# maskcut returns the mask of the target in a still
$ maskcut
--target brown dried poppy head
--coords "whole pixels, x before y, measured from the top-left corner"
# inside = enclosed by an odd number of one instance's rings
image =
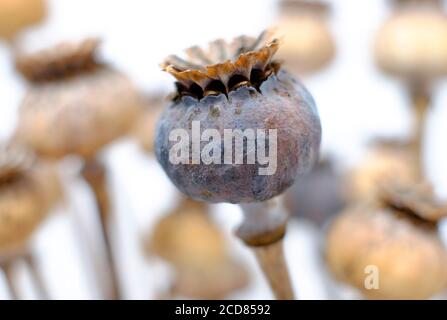
[[[8,144],[4,143],[0,143],[0,184],[7,182],[13,179],[30,168],[34,160],[32,153],[25,148],[17,145]]]
[[[270,74],[278,70],[279,64],[272,60],[280,45],[280,40],[272,37],[272,30],[266,30],[256,38],[244,36],[239,36],[229,43],[221,39],[211,42],[207,51],[195,45],[186,50],[187,60],[174,55],[168,56],[161,65],[162,69],[177,78],[178,95],[191,95],[200,98],[204,96],[222,93],[226,94],[231,91],[243,85],[258,87]]]
[[[96,50],[100,44],[100,40],[96,38],[89,38],[82,41],[74,42],[63,42],[51,48],[43,50],[30,54],[22,54],[16,58],[16,68],[30,81],[43,81],[57,79],[63,77],[69,76],[75,73],[83,71],[87,71],[99,65],[95,56]]]

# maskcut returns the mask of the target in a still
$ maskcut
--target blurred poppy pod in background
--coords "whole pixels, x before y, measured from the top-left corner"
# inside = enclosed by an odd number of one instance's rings
[[[0,146],[0,250],[0,256],[14,254],[18,251],[26,249],[27,241],[31,235],[45,218],[48,212],[48,207],[45,196],[46,196],[45,190],[42,190],[41,185],[42,181],[48,177],[40,176],[42,180],[37,180],[33,167],[34,157],[28,150],[20,146],[2,143]]]
[[[147,239],[146,248],[148,254],[156,254],[174,267],[175,275],[172,283],[171,294],[192,298],[209,299],[223,299],[234,291],[244,288],[248,283],[248,275],[245,267],[229,254],[224,236],[217,226],[213,223],[209,214],[209,206],[205,203],[183,198],[173,212],[162,218],[156,225],[154,230]]]
[[[446,110],[447,46],[447,15],[443,0],[329,1],[325,0],[228,0],[224,3],[205,0],[130,1],[0,0],[0,253],[0,300],[7,299],[270,299],[392,299],[447,298],[447,215],[445,162]],[[193,43],[182,55],[165,55]],[[195,310],[184,303],[181,313]]]
[[[209,205],[203,202],[199,202],[188,198],[183,198],[174,210],[159,220],[153,231],[148,236],[146,247],[148,253],[157,255],[172,264],[181,267],[195,266],[200,267],[206,266],[208,261],[212,264],[218,262],[225,257],[225,243],[219,230],[212,222],[211,218],[208,215]]]
[[[44,0],[0,0],[0,38],[3,38],[11,42],[15,36],[16,37],[18,33],[24,29],[41,21],[46,17],[46,6]]]
[[[156,130],[156,125],[159,118],[163,110],[164,104],[166,102],[164,96],[160,93],[146,97],[141,116],[137,119],[135,124],[133,128],[133,134],[144,151],[151,153],[155,152],[154,151],[154,147]]]
[[[127,134],[141,110],[142,98],[138,90],[127,76],[97,59],[96,52],[99,42],[96,38],[78,42],[67,42],[33,54],[22,54],[17,57],[16,64],[17,68],[30,83],[28,90],[20,106],[18,127],[16,134],[17,139],[35,149],[39,155],[52,158],[60,158],[72,154],[80,156],[85,160],[81,173],[94,193],[106,250],[107,265],[110,269],[111,289],[106,295],[112,299],[120,296],[109,234],[110,201],[107,188],[107,170],[98,158],[99,154],[103,147],[121,136]]]
[[[345,206],[346,202],[346,195],[342,187],[343,183],[342,176],[337,172],[332,159],[322,159],[313,169],[312,171],[298,180],[284,195],[284,205],[292,217],[299,218],[303,218],[315,223],[319,226],[323,226],[327,222]]]
[[[31,82],[27,93],[20,106],[19,122],[17,138],[33,147],[40,154],[51,157],[62,157],[68,154],[76,154],[86,158],[91,158],[105,145],[120,136],[125,134],[137,116],[142,101],[138,91],[129,79],[122,73],[98,61],[94,55],[100,42],[94,38],[79,42],[64,43],[57,46],[34,54],[22,55],[17,58],[17,69]]]
[[[278,28],[284,37],[284,44],[280,49],[278,53],[278,58],[285,60],[285,66],[295,73],[300,75],[313,73],[323,68],[331,62],[335,54],[335,41],[330,31],[329,26],[327,21],[330,10],[329,5],[324,2],[304,0],[282,0],[280,3],[280,14],[278,24]]]
[[[385,139],[377,139],[372,142],[368,151],[362,162],[348,172],[346,179],[347,193],[352,201],[371,199],[376,199],[382,183],[390,181],[397,185],[410,185],[419,182],[417,163],[411,148],[411,144],[405,141]]]
[[[388,20],[382,25],[376,35],[374,52],[377,65],[386,73],[403,78],[408,81],[430,81],[447,74],[447,16],[443,9],[443,1],[433,0],[403,0],[394,1],[396,5]]]
[[[447,253],[438,232],[437,221],[447,215],[447,207],[437,204],[430,191],[424,187],[395,187],[390,184],[384,187],[380,201],[370,203],[349,208],[336,218],[328,231],[326,243],[326,258],[330,269],[338,279],[350,283],[361,291],[365,296],[375,299],[427,299],[444,290],[447,283]],[[367,269],[370,265],[377,269],[377,288],[369,288],[365,283]]]

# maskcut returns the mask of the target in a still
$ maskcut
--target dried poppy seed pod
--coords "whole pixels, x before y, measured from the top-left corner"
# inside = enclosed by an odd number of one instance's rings
[[[413,81],[430,81],[436,78],[447,74],[447,17],[445,13],[442,9],[442,2],[434,0],[411,1],[407,0],[405,1],[398,1],[395,10],[387,21],[380,29],[377,34],[375,44],[375,60],[379,67],[385,72],[398,77]]]
[[[288,190],[284,193],[284,203],[285,207],[291,216],[298,218],[304,218],[318,225],[323,225],[332,217],[339,212],[345,206],[346,202],[345,196],[341,187],[343,182],[341,177],[334,167],[334,163],[329,159],[322,159],[308,174],[304,176]]]
[[[0,255],[6,255],[20,249],[24,246],[28,239],[45,217],[47,208],[39,182],[35,179],[31,169],[33,158],[31,154],[25,149],[16,145],[12,145],[0,144]]]
[[[106,170],[96,157],[102,147],[128,132],[140,110],[141,98],[135,87],[128,77],[111,67],[99,61],[95,55],[99,41],[95,39],[89,39],[79,42],[63,43],[55,47],[33,54],[19,56],[16,61],[17,68],[32,83],[20,107],[18,130],[16,134],[17,139],[33,147],[39,154],[53,158],[59,158],[71,154],[79,155],[85,160],[82,175],[90,186],[95,195],[104,243],[106,261],[103,266],[109,270],[102,272],[111,281],[104,290],[107,297],[111,299],[118,299],[120,295],[114,258],[110,240],[108,225],[110,204],[106,186]]]
[[[326,3],[317,1],[299,0],[283,0],[280,4],[280,12],[279,25],[281,32],[285,36],[284,44],[278,52],[278,58],[284,59],[286,67],[299,74],[306,74],[318,71],[327,65],[333,58],[335,54],[335,45],[333,37],[330,31],[326,20],[330,9]]]
[[[20,56],[17,60],[17,68],[32,83],[20,106],[19,123],[17,138],[30,145],[41,154],[54,158],[62,157],[68,154],[77,154],[85,158],[92,158],[101,147],[127,132],[136,117],[141,102],[139,94],[133,84],[125,75],[106,65],[97,61],[95,57],[95,52],[99,43],[98,39],[90,39],[77,43],[63,43],[55,47],[33,54]]]
[[[212,268],[204,269],[183,269],[179,270],[172,289],[172,293],[179,296],[197,299],[223,299],[228,297],[228,295],[247,286],[249,280],[248,273],[242,265],[236,261],[228,260]]]
[[[225,259],[226,253],[225,242],[219,230],[211,221],[207,213],[208,207],[205,203],[184,198],[175,210],[168,215],[162,218],[157,224],[154,230],[150,235],[147,241],[146,246],[148,253],[157,255],[172,264],[181,268],[186,267],[193,266],[197,268],[221,263]]]
[[[447,214],[447,208],[439,206],[427,200],[427,195],[415,196],[417,190],[412,192],[399,190],[388,189],[383,203],[352,208],[348,209],[338,217],[330,228],[327,236],[326,253],[327,262],[331,270],[338,279],[349,283],[361,290],[363,294],[369,298],[378,299],[423,299],[428,298],[442,291],[447,283],[447,253],[438,233],[436,221]],[[367,268],[372,266],[378,273],[378,287],[367,288],[365,284]],[[425,198],[423,206],[415,205],[421,198]]]
[[[321,135],[321,126],[317,110],[312,97],[305,88],[272,59],[279,46],[279,40],[268,41],[271,33],[263,32],[257,39],[244,36],[238,37],[230,45],[220,40],[211,43],[207,52],[197,47],[188,50],[191,62],[172,56],[165,61],[163,67],[177,79],[177,96],[164,111],[157,126],[156,153],[158,160],[173,183],[184,193],[192,198],[215,202],[243,203],[267,200],[281,193],[293,183],[297,176],[310,170],[318,157]],[[172,140],[177,133],[182,136],[181,142]]]
[[[379,193],[381,184],[391,181],[395,184],[402,185],[411,185],[419,181],[418,172],[410,144],[403,141],[380,139],[373,142],[369,151],[363,162],[349,173],[347,179],[347,194],[354,200],[375,199]]]
[[[21,31],[26,28],[43,20],[46,14],[45,0],[0,0],[0,38],[3,38],[7,40],[11,40]]]
[[[208,206],[204,203],[184,198],[173,212],[161,219],[156,226],[154,231],[147,240],[146,247],[148,254],[155,254],[173,265],[176,272],[176,277],[173,284],[172,293],[180,296],[203,299],[213,299],[224,298],[230,293],[247,285],[248,277],[245,267],[228,254],[222,233],[212,222],[208,214]]]

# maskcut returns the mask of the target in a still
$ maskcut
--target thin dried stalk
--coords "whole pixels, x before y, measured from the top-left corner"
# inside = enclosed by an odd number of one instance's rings
[[[37,293],[40,300],[49,300],[49,295],[45,282],[39,269],[37,265],[33,254],[29,253],[24,256],[24,261],[26,264],[29,270]]]
[[[277,300],[294,300],[294,295],[284,254],[283,241],[281,240],[269,245],[258,247],[251,247],[263,272],[266,277],[273,292]]]
[[[106,298],[113,300],[118,300],[122,298],[119,285],[119,281],[113,251],[111,246],[109,229],[110,215],[110,203],[106,183],[106,169],[101,163],[95,160],[86,160],[84,167],[82,171],[82,175],[89,185],[94,193],[97,205],[99,218],[101,227],[101,232],[103,237],[108,270],[105,272],[108,274],[109,282],[109,287],[106,293]]]
[[[416,170],[419,180],[424,180],[425,175],[424,172],[424,154],[423,150],[424,146],[424,137],[426,126],[426,120],[428,113],[430,105],[431,95],[428,88],[424,85],[414,85],[410,87],[410,93],[412,106],[414,117],[414,124],[412,146],[413,148]]]
[[[5,276],[6,281],[10,296],[12,300],[19,300],[18,287],[14,277],[13,264],[11,261],[5,261],[0,264],[0,268],[1,268]]]

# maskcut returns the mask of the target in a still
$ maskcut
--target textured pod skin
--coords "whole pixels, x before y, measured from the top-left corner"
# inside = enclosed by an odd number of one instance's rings
[[[91,157],[103,146],[125,133],[132,124],[138,114],[141,101],[138,92],[130,80],[124,75],[114,69],[103,67],[90,72],[82,72],[74,76],[55,81],[40,82],[31,86],[21,104],[19,126],[17,134],[18,139],[31,146],[39,153],[51,157],[58,158],[70,154],[77,154],[86,157]]]
[[[313,99],[306,89],[286,72],[281,70],[275,75],[271,75],[260,87],[260,92],[251,87],[243,87],[228,93],[228,98],[224,95],[208,96],[200,100],[185,96],[174,102],[166,108],[158,123],[156,142],[156,157],[173,183],[185,194],[195,199],[217,202],[241,203],[267,200],[281,193],[292,184],[297,176],[308,171],[317,160],[321,137],[321,127],[319,118]],[[277,169],[274,175],[258,175],[259,164],[220,164],[198,165],[172,164],[169,160],[169,151],[174,143],[169,141],[169,135],[172,130],[180,128],[191,132],[191,121],[201,121],[202,130],[209,128],[217,129],[223,138],[223,129],[277,129]]]
[[[445,249],[439,236],[435,225],[397,214],[394,210],[387,208],[362,207],[349,209],[340,215],[329,229],[326,246],[326,256],[329,267],[336,277],[351,284],[361,290],[364,295],[373,299],[426,299],[443,290],[447,282],[447,258]],[[379,290],[365,290],[365,267],[369,265],[377,266],[379,271]]]

